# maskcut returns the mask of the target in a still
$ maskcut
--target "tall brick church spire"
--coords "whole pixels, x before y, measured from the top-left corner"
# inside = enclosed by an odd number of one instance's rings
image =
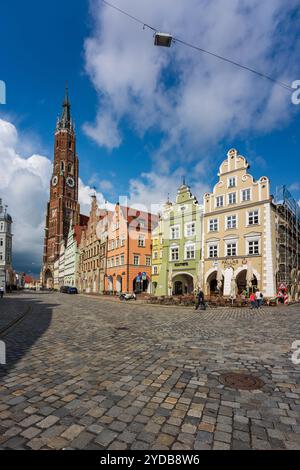
[[[67,86],[62,106],[63,108],[61,115],[57,121],[55,132],[53,169],[50,184],[50,197],[47,206],[47,211],[45,229],[44,251],[43,262],[43,283],[49,286],[53,283],[54,271],[54,262],[58,258],[62,240],[66,243],[69,231],[70,223],[75,225],[79,223],[80,217],[80,209],[78,201],[78,178],[79,170],[78,157],[76,153],[76,138],[71,116],[71,107],[68,92]]]
[[[74,132],[73,123],[72,124],[71,113],[71,107],[69,99],[68,90],[68,84],[66,84],[65,96],[62,104],[63,110],[60,118],[58,118],[57,123],[57,130],[64,129],[70,130],[70,131]]]

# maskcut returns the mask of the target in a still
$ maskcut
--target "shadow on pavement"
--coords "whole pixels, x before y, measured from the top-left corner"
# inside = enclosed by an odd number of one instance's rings
[[[57,303],[48,303],[43,300],[43,294],[39,294],[41,297],[28,295],[27,299],[25,295],[19,296],[15,294],[12,296],[8,295],[4,298],[0,300],[0,331],[10,325],[12,321],[16,320],[23,314],[27,312],[23,319],[7,330],[0,333],[0,341],[5,342],[6,354],[6,364],[0,364],[0,383],[2,378],[6,376],[11,369],[18,363],[27,352],[44,333],[50,325],[52,317],[52,312]]]

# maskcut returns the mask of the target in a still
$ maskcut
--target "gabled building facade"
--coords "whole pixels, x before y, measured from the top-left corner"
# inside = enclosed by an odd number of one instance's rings
[[[101,223],[102,219],[106,216],[107,212],[98,208],[96,196],[92,196],[92,201],[90,215],[86,227],[82,232],[79,248],[78,283],[78,287],[81,292],[102,294],[104,290],[104,275],[106,251],[106,242],[102,239],[106,237],[102,232],[103,225]]]
[[[162,215],[162,234],[161,238],[162,254],[162,260],[160,264],[159,273],[155,290],[155,295],[181,295],[192,294],[196,292],[201,282],[201,264],[202,226],[202,214],[203,208],[198,202],[196,198],[191,192],[190,187],[184,183],[178,189],[175,203],[168,202],[164,205]],[[152,251],[152,261],[154,266],[155,260],[153,259],[156,255]]]
[[[105,279],[105,292],[113,294],[128,292],[134,292],[139,293],[146,292],[150,293],[151,289],[151,233],[157,222],[157,216],[150,213],[141,211],[131,208],[116,204],[108,230],[107,255],[107,259]]]
[[[276,293],[275,255],[276,251],[275,218],[270,191],[270,182],[268,178],[263,176],[257,181],[248,173],[249,165],[246,159],[238,153],[237,149],[230,149],[218,172],[219,179],[212,192],[204,194],[204,211],[203,230],[204,234],[202,247],[203,255],[203,287],[206,295],[220,294],[226,297],[234,296],[248,288],[258,287],[266,297],[273,297]]]
[[[151,293],[156,296],[156,291],[158,286],[159,276],[161,271],[161,267],[163,259],[163,220],[160,214],[157,227],[152,231],[152,272],[151,281],[152,279]]]

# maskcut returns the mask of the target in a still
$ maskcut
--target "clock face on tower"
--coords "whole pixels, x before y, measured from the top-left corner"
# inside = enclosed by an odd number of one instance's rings
[[[75,183],[74,179],[71,177],[67,177],[66,182],[69,187],[72,188],[74,187]]]
[[[58,181],[58,177],[57,176],[53,176],[52,181],[52,185],[55,186],[57,185]]]

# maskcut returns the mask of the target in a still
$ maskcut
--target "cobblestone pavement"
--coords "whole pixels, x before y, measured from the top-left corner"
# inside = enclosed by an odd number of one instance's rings
[[[179,449],[300,449],[300,412],[299,367],[291,362],[291,344],[300,337],[300,306],[263,309],[254,313],[247,309],[217,309],[198,312],[190,308],[164,307],[131,303],[118,303],[107,300],[62,294],[15,294],[6,298],[5,303],[0,303],[0,316],[22,313],[30,301],[32,307],[23,320],[1,337],[7,344],[7,366],[0,366],[0,448],[5,449]],[[219,380],[220,373],[233,371],[246,372],[261,378],[264,382],[262,390],[242,391],[224,387]]]

